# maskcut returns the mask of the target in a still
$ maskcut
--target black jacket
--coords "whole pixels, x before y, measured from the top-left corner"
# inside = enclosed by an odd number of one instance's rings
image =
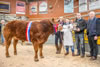
[[[1,28],[2,24],[0,22],[0,31],[1,33]]]
[[[89,18],[87,25],[87,35],[90,36],[97,36],[97,20],[98,20],[95,16],[91,21]]]
[[[87,25],[85,20],[83,19],[78,19],[80,20],[76,19],[75,22],[76,24],[77,22],[77,24],[76,28],[80,28],[80,31],[79,32],[75,31],[75,34],[80,34],[84,33],[85,28],[86,30]]]
[[[100,36],[100,19],[99,17],[96,21],[96,26],[97,36]]]

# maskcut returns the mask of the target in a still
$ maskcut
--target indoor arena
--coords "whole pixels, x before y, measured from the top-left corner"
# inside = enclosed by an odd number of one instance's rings
[[[99,3],[100,5],[100,0],[0,0],[0,67],[100,67],[100,8]]]

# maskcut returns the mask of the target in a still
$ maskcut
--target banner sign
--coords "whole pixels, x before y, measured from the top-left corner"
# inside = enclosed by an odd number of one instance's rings
[[[79,0],[79,12],[83,12],[87,11],[87,0]]]
[[[0,12],[9,13],[10,13],[10,3],[8,2],[0,1]]]
[[[64,13],[73,13],[74,11],[74,6],[73,8],[74,3],[73,0],[64,0]]]
[[[37,14],[37,2],[31,2],[29,5],[29,13],[30,15],[35,14]]]
[[[21,1],[16,1],[16,14],[25,14],[25,2]]]
[[[89,10],[100,9],[100,5],[99,7],[100,3],[100,0],[89,0]]]
[[[39,14],[47,14],[48,9],[47,2],[48,1],[39,1]]]

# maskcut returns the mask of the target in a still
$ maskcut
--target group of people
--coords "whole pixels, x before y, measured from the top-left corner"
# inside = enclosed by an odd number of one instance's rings
[[[91,57],[91,60],[96,60],[97,58],[98,52],[98,48],[97,41],[98,37],[100,34],[100,33],[97,32],[100,32],[97,28],[98,28],[97,22],[98,23],[100,23],[100,19],[98,18],[96,18],[95,13],[96,12],[92,11],[90,12],[89,13],[89,17],[88,21],[84,20],[81,15],[82,14],[78,13],[76,15],[76,19],[75,21],[67,19],[65,19],[62,17],[60,17],[58,23],[56,24],[54,24],[55,38],[56,54],[60,54],[61,52],[62,45],[64,47],[66,51],[65,54],[66,55],[70,54],[69,53],[69,47],[70,47],[72,52],[72,56],[81,56],[83,59],[85,56],[85,50],[84,35],[84,30],[87,29],[87,33],[88,41],[90,48],[90,54],[86,56],[88,57]],[[75,33],[75,43],[73,41],[73,36],[72,31],[76,32]],[[74,49],[75,44],[77,46],[77,54],[75,54]]]

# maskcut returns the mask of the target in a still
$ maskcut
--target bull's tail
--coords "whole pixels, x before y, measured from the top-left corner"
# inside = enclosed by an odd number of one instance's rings
[[[4,43],[6,45],[11,42],[13,35],[11,29],[9,22],[8,25],[7,23],[3,30]]]
[[[6,57],[9,57],[9,51],[8,50],[10,46],[12,38],[11,29],[6,25],[4,28],[3,32],[4,40],[4,44],[6,47]]]

